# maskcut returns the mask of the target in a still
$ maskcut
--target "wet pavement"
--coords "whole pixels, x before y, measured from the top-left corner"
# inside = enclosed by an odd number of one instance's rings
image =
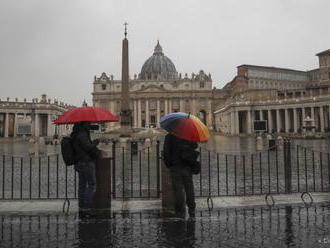
[[[159,211],[144,211],[136,213],[132,213],[125,211],[119,211],[108,214],[95,214],[87,218],[75,213],[67,215],[56,213],[39,214],[41,213],[10,214],[2,213],[0,217],[0,247],[330,247],[330,203],[321,203],[308,207],[301,205],[286,205],[271,207],[222,208],[211,211],[198,211],[195,219],[171,217],[166,216]]]

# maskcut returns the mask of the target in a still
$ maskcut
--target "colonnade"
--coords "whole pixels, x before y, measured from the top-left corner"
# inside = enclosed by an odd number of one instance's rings
[[[57,128],[52,124],[51,114],[41,113],[29,113],[13,112],[8,111],[4,112],[0,112],[0,137],[15,137],[22,134],[18,132],[18,125],[27,125],[31,127],[31,130],[27,134],[38,137],[41,136],[51,136],[55,134]],[[60,134],[59,130],[64,128],[58,128],[58,134]]]
[[[301,105],[291,106],[266,106],[236,107],[231,109],[230,114],[230,128],[229,132],[232,134],[247,133],[252,133],[255,131],[253,126],[254,120],[267,120],[267,132],[272,133],[301,133],[305,131],[305,127],[306,121],[309,121],[311,126],[314,127],[313,132],[330,132],[330,105],[323,105],[305,106]]]

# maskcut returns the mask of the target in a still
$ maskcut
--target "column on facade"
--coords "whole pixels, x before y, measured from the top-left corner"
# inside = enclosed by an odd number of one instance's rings
[[[280,133],[281,131],[281,126],[280,113],[280,109],[276,109],[276,117],[277,129],[277,133]]]
[[[164,102],[164,115],[167,115],[168,113],[168,99],[165,99]]]
[[[8,137],[9,122],[9,114],[7,113],[5,113],[5,125],[4,129],[5,127],[4,133],[4,137]]]
[[[134,120],[134,127],[137,127],[137,101],[135,100],[133,100],[133,104],[134,118],[133,116]]]
[[[263,117],[263,110],[260,110],[259,112],[260,120],[261,120],[265,119]]]
[[[248,110],[247,113],[247,133],[250,134],[252,133],[252,121],[251,110]]]
[[[293,126],[294,130],[294,133],[297,133],[298,131],[298,121],[297,108],[293,108],[293,118],[294,128]]]
[[[192,100],[192,105],[191,114],[196,115],[197,117],[196,108],[196,100],[194,97]]]
[[[184,102],[185,100],[184,99],[180,99],[179,102],[180,100],[179,105],[180,112],[185,112],[184,107]]]
[[[289,110],[287,109],[285,109],[285,132],[288,133],[289,133],[289,122],[290,124],[289,119]]]
[[[137,123],[138,121],[137,127],[141,127],[142,122],[141,119],[142,110],[141,109],[141,99],[138,99],[137,112],[138,116],[137,117]]]
[[[170,97],[169,102],[169,113],[172,113],[173,112],[172,107],[172,101]]]
[[[271,110],[267,110],[268,114],[268,133],[271,133],[273,128],[272,117]]]
[[[324,132],[324,115],[323,106],[320,106],[320,124],[321,132]]]
[[[315,127],[315,119],[314,108],[312,105],[311,110],[311,119],[313,120],[313,124]],[[314,127],[313,132],[315,132],[315,128]]]
[[[146,127],[149,127],[149,101],[147,98],[145,101],[145,109],[146,107],[145,112],[146,116],[145,114],[146,118]]]
[[[156,126],[159,127],[160,127],[160,122],[159,124],[160,120],[160,101],[161,100],[157,99],[157,121]]]

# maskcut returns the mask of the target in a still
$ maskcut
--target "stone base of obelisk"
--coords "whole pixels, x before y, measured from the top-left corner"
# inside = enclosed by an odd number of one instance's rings
[[[123,126],[116,130],[116,132],[120,134],[119,136],[122,137],[130,137],[132,136],[133,130],[131,127]]]

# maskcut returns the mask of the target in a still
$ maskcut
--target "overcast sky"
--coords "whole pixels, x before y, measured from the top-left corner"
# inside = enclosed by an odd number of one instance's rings
[[[99,76],[103,72],[114,75],[115,79],[121,79],[121,46],[125,20],[129,23],[128,32],[130,59],[130,75],[139,73],[144,62],[153,52],[154,47],[159,39],[165,53],[174,63],[178,72],[191,74],[202,70],[212,74],[214,86],[221,88],[235,76],[237,66],[241,64],[250,64],[283,67],[301,70],[308,70],[318,67],[316,53],[330,48],[329,16],[330,0],[162,0],[99,0],[95,1],[79,0],[20,0],[0,0],[0,98],[15,97],[31,99],[45,93],[51,98],[80,106],[84,98],[91,104],[92,81],[95,75]]]

